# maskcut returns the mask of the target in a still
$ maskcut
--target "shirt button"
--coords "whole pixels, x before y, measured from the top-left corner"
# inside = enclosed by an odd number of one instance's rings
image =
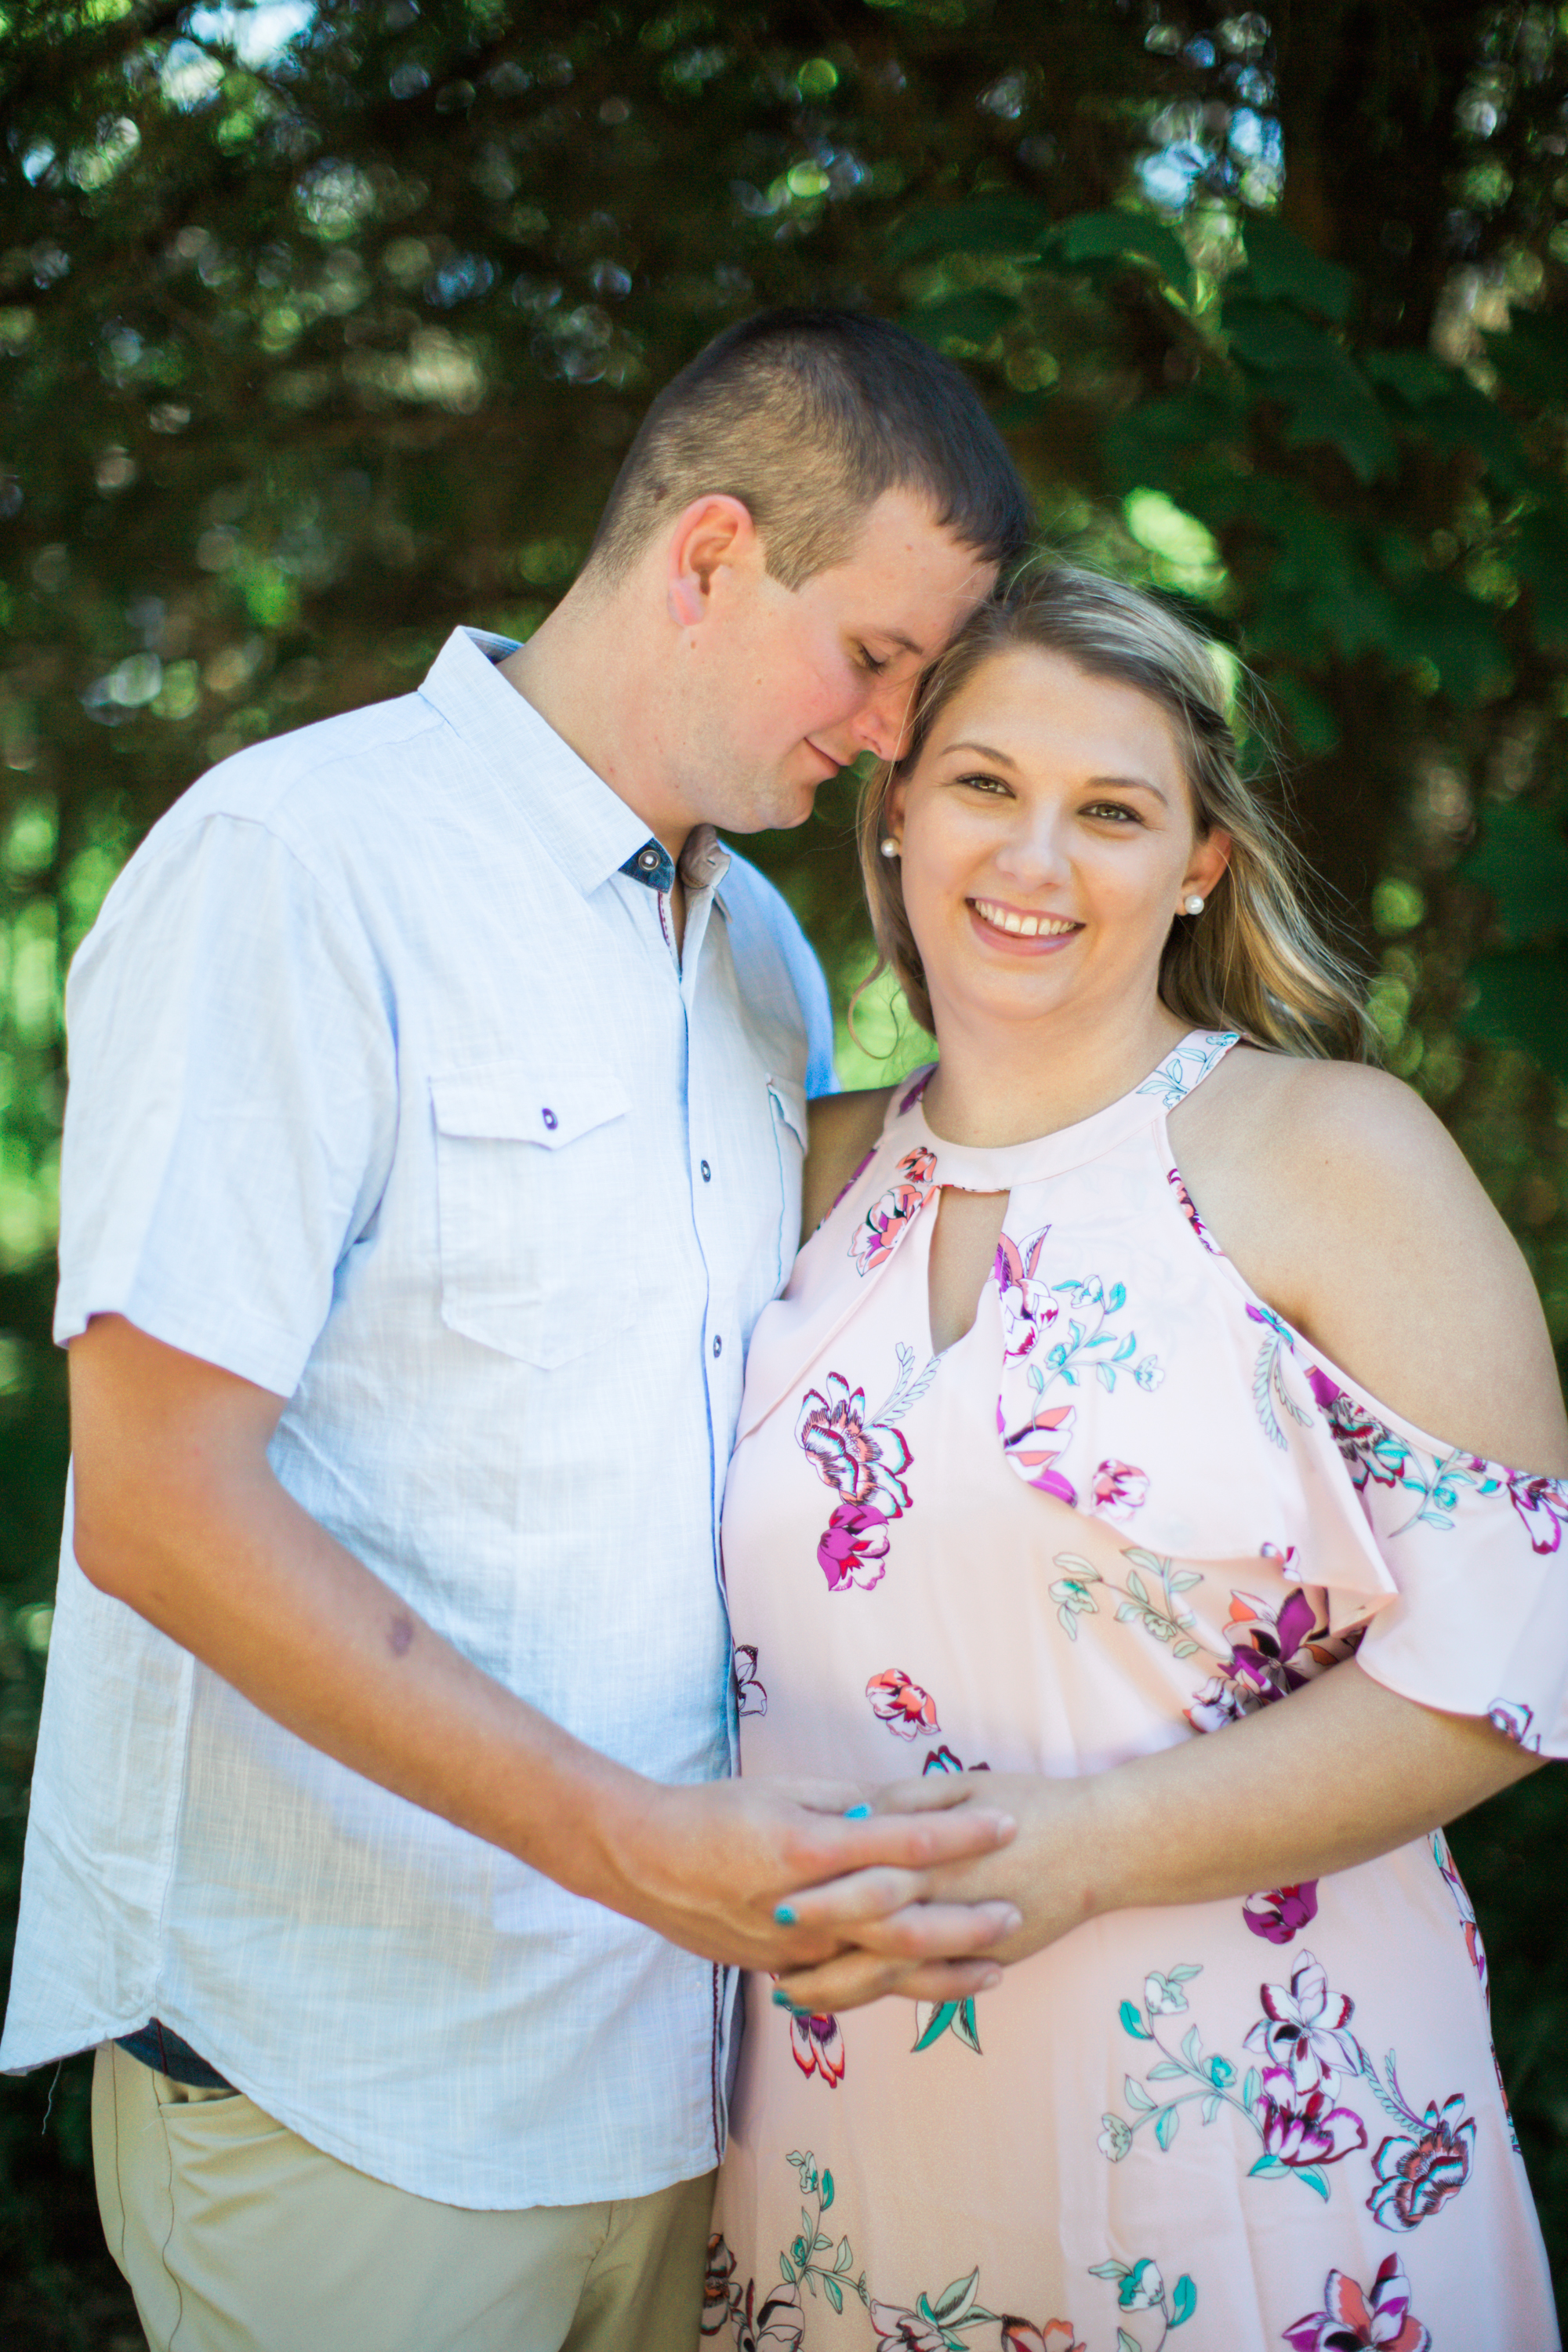
[[[715,1359],[719,1358],[721,1354],[722,1341],[719,1335],[715,1335],[712,1343],[712,1352]]]
[[[639,854],[637,862],[644,871],[652,872],[660,863],[658,852],[651,846],[647,847]]]
[[[704,1158],[700,1164],[702,1180],[707,1182],[711,1181],[711,1170],[709,1162]]]
[[[557,1116],[552,1108],[544,1108],[542,1112],[542,1122],[547,1129],[554,1130],[558,1125]]]

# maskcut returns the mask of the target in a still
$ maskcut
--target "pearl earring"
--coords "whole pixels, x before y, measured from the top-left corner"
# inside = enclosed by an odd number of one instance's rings
[[[1187,897],[1184,902],[1184,912],[1192,918],[1201,915],[1204,910],[1205,902],[1203,897],[1194,893]]]
[[[879,846],[881,855],[889,859],[897,858],[900,853],[899,843],[891,836],[882,838]]]

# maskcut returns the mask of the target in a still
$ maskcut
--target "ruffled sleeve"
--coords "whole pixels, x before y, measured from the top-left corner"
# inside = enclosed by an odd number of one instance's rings
[[[1568,1757],[1568,1481],[1519,1473],[1435,1440],[1348,1387],[1342,1376],[1315,1364],[1308,1373],[1320,1412],[1338,1448],[1379,1554],[1397,1589],[1397,1597],[1371,1619],[1358,1661],[1372,1676],[1403,1696],[1442,1711],[1483,1717],[1531,1753]]]

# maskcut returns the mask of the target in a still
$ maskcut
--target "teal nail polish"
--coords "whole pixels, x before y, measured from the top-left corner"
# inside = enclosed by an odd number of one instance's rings
[[[786,1990],[781,1986],[775,1986],[771,1996],[773,2005],[792,2010],[794,2005]]]
[[[773,1916],[775,1923],[784,1927],[791,1927],[797,1923],[797,1914],[788,1903],[781,1903],[775,1908]]]
[[[845,1811],[843,1818],[847,1820],[859,1820],[870,1818],[872,1810],[869,1805],[862,1802],[852,1806]]]

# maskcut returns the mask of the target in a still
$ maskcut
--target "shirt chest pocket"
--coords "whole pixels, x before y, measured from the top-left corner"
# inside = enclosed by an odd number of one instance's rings
[[[435,1124],[442,1318],[450,1329],[543,1370],[565,1364],[622,1333],[637,1304],[637,1280],[618,1241],[635,1213],[637,1187],[626,1094],[616,1080],[579,1070],[566,1076],[531,1065],[506,1062],[430,1078]]]

